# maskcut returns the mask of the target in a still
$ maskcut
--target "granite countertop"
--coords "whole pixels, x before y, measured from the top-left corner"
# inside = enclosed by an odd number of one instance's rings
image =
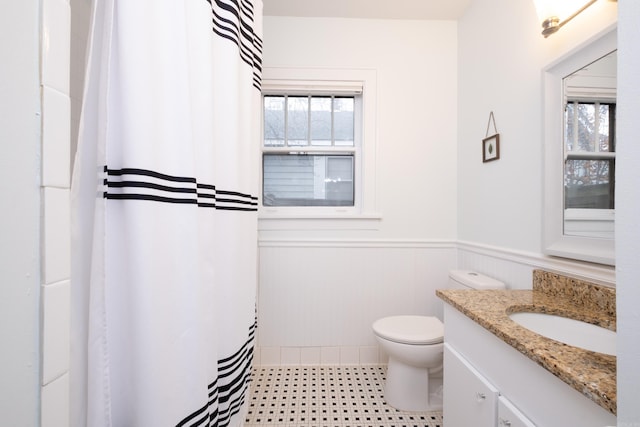
[[[537,334],[519,325],[510,319],[508,315],[514,312],[540,312],[558,315],[595,324],[615,331],[615,293],[613,289],[587,283],[587,287],[582,287],[586,282],[570,279],[559,284],[555,280],[568,278],[536,269],[534,273],[534,283],[533,290],[436,290],[437,296],[488,330],[508,344],[602,407],[615,415],[617,403],[616,390],[616,357],[586,350],[564,344]]]

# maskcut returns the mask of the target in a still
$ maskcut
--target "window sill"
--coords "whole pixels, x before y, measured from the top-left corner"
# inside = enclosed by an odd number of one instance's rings
[[[279,213],[261,213],[258,217],[258,228],[260,231],[279,230],[378,230],[382,219],[382,215],[378,213],[363,214],[334,212],[332,213],[312,213],[290,214],[278,212]]]

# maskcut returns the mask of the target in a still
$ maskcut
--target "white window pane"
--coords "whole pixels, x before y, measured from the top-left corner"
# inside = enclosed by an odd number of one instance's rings
[[[565,119],[567,124],[566,129],[566,149],[569,151],[587,151],[591,152],[595,150],[595,146],[594,142],[595,136],[595,108],[593,104],[581,103],[574,102],[568,104],[566,110]]]
[[[335,156],[328,158],[327,167],[327,173],[331,178],[341,180],[351,180],[353,175],[352,156],[347,156],[341,157]]]
[[[288,145],[292,146],[307,145],[309,136],[309,97],[287,97],[287,133]]]
[[[612,184],[611,171],[614,160],[570,160],[565,161],[565,208],[606,209],[614,209],[614,188]]]
[[[354,206],[353,187],[353,155],[338,156],[332,155],[294,155],[265,154],[263,158],[263,205],[268,206]]]
[[[310,111],[311,127],[311,144],[317,146],[332,146],[332,120],[331,116],[332,112],[332,101],[331,97],[312,97],[310,101],[311,113]]]
[[[604,152],[608,152],[610,148],[609,141],[609,105],[598,105],[599,125],[599,151]]]
[[[354,146],[354,106],[355,102],[353,97],[336,97],[334,100],[334,137],[336,146]]]
[[[595,107],[591,104],[578,104],[578,113],[577,117],[578,121],[578,149],[585,151],[595,151],[594,137],[595,135]]]
[[[284,128],[285,118],[285,113],[284,109],[285,103],[285,98],[282,96],[264,96],[264,146],[284,146],[285,136]]]
[[[326,187],[327,198],[339,201],[350,201],[353,205],[353,156],[333,156],[327,158],[327,163]]]
[[[565,111],[565,132],[564,136],[565,144],[565,151],[573,151],[575,145],[576,135],[575,131],[576,127],[575,122],[576,109],[577,103],[573,103],[569,102],[566,106]]]

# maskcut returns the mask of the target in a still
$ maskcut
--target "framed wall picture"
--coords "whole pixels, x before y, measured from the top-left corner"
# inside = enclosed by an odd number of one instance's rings
[[[495,134],[487,137],[482,140],[483,162],[486,162],[499,159],[500,155],[499,144],[499,134]]]

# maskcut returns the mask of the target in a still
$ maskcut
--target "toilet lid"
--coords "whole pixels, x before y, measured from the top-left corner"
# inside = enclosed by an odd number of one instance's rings
[[[438,318],[425,316],[408,316],[395,316],[383,318],[376,321],[373,325],[373,329],[376,334],[382,338],[399,343],[412,344],[429,344],[442,343],[444,336],[444,325]]]

